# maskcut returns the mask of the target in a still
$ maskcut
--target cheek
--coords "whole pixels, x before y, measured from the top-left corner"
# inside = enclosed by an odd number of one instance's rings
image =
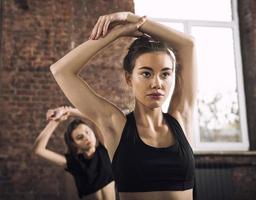
[[[166,84],[166,88],[169,92],[173,90],[174,90],[175,84],[175,78],[173,77],[171,77],[170,80],[168,80]]]
[[[134,82],[133,86],[132,87],[133,94],[138,97],[139,96],[143,95],[147,89],[148,88],[147,83],[143,83],[142,81],[137,81],[139,82]]]
[[[92,141],[96,141],[96,137],[92,132],[90,135],[90,140]]]
[[[139,90],[147,87],[149,83],[149,80],[139,76],[133,76],[132,81],[131,79],[132,86],[135,90]]]
[[[77,148],[80,144],[80,142],[78,141],[74,141],[73,143]]]
[[[166,86],[169,88],[171,88],[173,84],[174,80],[173,77],[169,77],[171,78],[166,81]]]

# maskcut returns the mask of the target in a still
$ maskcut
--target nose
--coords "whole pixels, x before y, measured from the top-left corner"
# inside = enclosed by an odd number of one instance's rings
[[[163,86],[162,85],[160,77],[156,76],[154,76],[154,79],[153,77],[151,87],[154,89],[159,89]]]
[[[89,137],[86,135],[84,135],[83,140],[83,141],[88,142],[89,141]]]

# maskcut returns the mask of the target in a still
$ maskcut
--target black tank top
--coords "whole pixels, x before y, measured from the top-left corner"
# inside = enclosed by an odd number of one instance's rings
[[[97,148],[95,153],[91,159],[86,159],[83,154],[71,155],[73,154],[67,154],[65,155],[67,162],[67,166],[66,171],[70,172],[74,177],[79,197],[82,198],[82,196],[90,194],[95,192],[101,189],[109,183],[113,181],[113,176],[112,172],[110,159],[107,151],[105,147],[100,143]]]
[[[169,147],[159,148],[153,147],[146,144],[142,141],[138,134],[135,118],[133,113],[129,113],[127,116],[127,120],[118,146],[113,158],[112,165],[113,173],[117,188],[119,192],[136,192],[159,191],[171,191],[191,189],[194,185],[195,163],[192,149],[189,144],[179,123],[176,119],[168,114],[163,113],[165,119],[174,135],[176,140],[175,144]]]

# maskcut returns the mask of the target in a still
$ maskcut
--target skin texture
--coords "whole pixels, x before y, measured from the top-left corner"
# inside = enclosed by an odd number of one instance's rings
[[[69,116],[84,117],[84,115],[76,109],[69,107],[60,107],[55,109],[51,109],[47,111],[46,118],[49,122],[37,138],[34,144],[34,152],[41,157],[47,160],[56,165],[66,168],[67,163],[64,155],[55,152],[46,148],[46,147],[51,136],[60,123],[68,119]],[[97,148],[98,142],[94,133],[92,129],[88,126],[84,124],[79,124],[72,132],[71,134],[74,144],[78,150],[77,154],[78,153],[83,153],[86,159],[92,158]],[[96,192],[87,196],[84,196],[83,199],[88,200],[92,199],[97,200],[115,200],[115,192],[114,181],[113,181]]]
[[[178,61],[181,67],[180,73],[176,78],[173,74],[166,79],[162,79],[163,68],[173,67],[169,59],[166,54],[152,53],[150,56],[146,55],[142,55],[137,59],[135,68],[131,74],[126,74],[126,79],[133,91],[135,98],[135,103],[134,114],[139,135],[146,143],[156,147],[168,146],[174,143],[173,133],[169,129],[163,118],[161,106],[168,93],[171,92],[172,96],[168,112],[179,121],[188,140],[192,144],[193,131],[192,133],[193,113],[196,101],[197,79],[197,72],[195,56],[195,49],[193,38],[185,34],[165,26],[149,19],[142,18],[129,12],[122,12],[101,16],[98,20],[93,29],[89,39],[74,49],[50,67],[52,73],[55,79],[66,96],[79,111],[96,124],[103,136],[107,148],[111,158],[112,159],[120,140],[123,129],[126,122],[126,117],[118,107],[96,93],[84,80],[80,78],[79,73],[90,59],[103,48],[118,38],[125,36],[136,36],[142,32],[151,36],[156,39],[164,42],[178,52]],[[153,199],[192,200],[192,189],[184,191],[174,191],[134,193],[120,193],[121,199],[152,199],[152,194],[155,198]],[[140,65],[148,65],[152,73],[152,77],[147,78],[147,72],[143,75],[139,73],[139,69]],[[148,96],[153,92],[158,92],[165,93],[163,97]],[[177,85],[173,84],[177,78]]]

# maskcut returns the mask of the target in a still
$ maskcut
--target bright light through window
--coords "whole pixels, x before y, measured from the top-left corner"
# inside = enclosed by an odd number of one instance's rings
[[[198,94],[199,121],[201,137],[199,138],[204,142],[213,142],[218,141],[222,142],[226,141],[241,142],[238,103],[237,89],[234,52],[232,29],[228,28],[198,27],[192,27],[192,34],[196,40],[197,53],[201,56],[198,60],[199,96]]]
[[[143,0],[134,0],[135,4],[135,13],[142,15],[147,15],[154,18],[165,18],[180,19],[197,20],[220,21],[232,21],[231,8],[231,1],[227,0],[159,0],[155,1]]]

